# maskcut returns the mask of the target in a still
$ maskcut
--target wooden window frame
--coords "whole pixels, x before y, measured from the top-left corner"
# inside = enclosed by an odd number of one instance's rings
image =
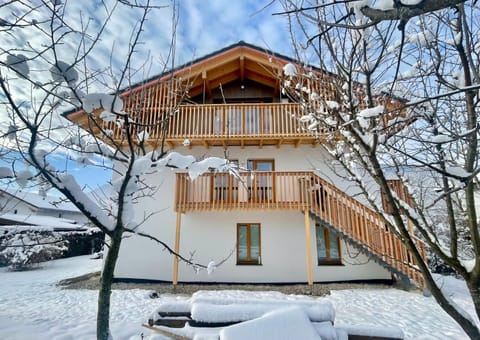
[[[256,164],[260,162],[270,162],[272,165],[272,171],[275,171],[275,159],[271,158],[272,159],[268,159],[264,158],[266,159],[247,159],[247,168],[250,161],[253,164],[253,168],[247,170],[254,171],[259,171],[257,170],[256,169]]]
[[[237,240],[236,253],[237,259],[236,265],[262,265],[261,256],[261,223],[237,223],[236,231],[237,235]],[[247,260],[239,259],[239,234],[240,226],[247,226]],[[259,234],[258,240],[259,240],[258,244],[259,250],[258,258],[254,259],[251,259],[251,225],[257,225]]]
[[[317,265],[320,266],[330,265],[334,266],[339,265],[343,265],[342,261],[342,257],[340,237],[337,234],[336,238],[338,253],[338,258],[336,259],[331,259],[330,254],[331,247],[330,246],[330,235],[331,231],[327,227],[323,227],[319,224],[316,224],[315,228],[322,228],[323,230],[323,235],[325,242],[326,255],[326,259],[320,259],[318,255],[318,246],[317,249]],[[315,234],[317,238],[318,232],[315,233]]]

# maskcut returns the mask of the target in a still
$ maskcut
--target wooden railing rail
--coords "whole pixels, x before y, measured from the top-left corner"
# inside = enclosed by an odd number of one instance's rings
[[[309,208],[311,213],[340,232],[346,235],[357,243],[365,247],[383,261],[411,278],[416,282],[423,286],[423,278],[411,253],[401,239],[399,235],[388,228],[377,212],[356,200],[328,182],[313,174],[306,186],[309,192]],[[425,260],[426,256],[426,244],[414,236],[417,247]]]
[[[196,210],[266,209],[299,210],[307,206],[307,196],[301,195],[300,182],[312,174],[308,172],[260,172],[252,173],[246,172],[240,174],[238,178],[226,173],[212,173],[203,175],[192,181],[186,173],[177,173],[176,189],[177,195],[175,206],[177,210],[185,211]]]
[[[388,265],[409,277],[422,286],[424,283],[413,256],[402,241],[399,235],[388,228],[377,212],[351,197],[330,183],[324,180],[312,172],[268,172],[240,173],[238,178],[226,173],[212,173],[203,175],[192,181],[187,174],[181,173],[177,174],[175,209],[182,212],[196,210],[231,210],[235,209],[246,210],[254,209],[279,210],[307,210],[314,216],[363,247]],[[418,248],[425,260],[426,256],[425,243],[415,238]]]
[[[253,137],[294,137],[303,136],[311,138],[312,134],[304,129],[298,119],[300,112],[299,104],[289,103],[258,103],[256,104],[213,104],[191,105],[180,105],[177,112],[171,118],[167,134],[167,139],[174,138],[215,138],[242,137],[246,136]]]

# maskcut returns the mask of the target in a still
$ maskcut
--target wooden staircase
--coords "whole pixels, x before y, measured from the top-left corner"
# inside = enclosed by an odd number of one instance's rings
[[[385,225],[378,213],[345,193],[336,187],[316,175],[312,175],[304,184],[304,188],[308,205],[308,211],[311,218],[321,225],[328,228],[348,243],[400,278],[406,283],[415,284],[422,288],[426,285],[411,253],[403,243],[399,234],[393,231]],[[424,242],[414,236],[417,247],[426,262],[426,246]]]

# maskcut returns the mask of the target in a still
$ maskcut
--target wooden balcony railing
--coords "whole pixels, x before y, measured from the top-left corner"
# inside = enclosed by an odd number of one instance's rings
[[[250,209],[265,209],[298,210],[307,207],[307,198],[300,190],[299,183],[312,174],[306,172],[257,172],[253,175],[249,173],[243,173],[237,178],[227,173],[214,173],[203,175],[192,181],[188,178],[188,174],[177,173],[176,190],[176,209],[182,211]]]
[[[241,173],[238,178],[226,173],[214,173],[202,175],[195,180],[190,180],[187,174],[177,173],[176,187],[175,210],[183,212],[191,211],[242,210],[260,209],[269,210],[291,210],[308,211],[312,217],[330,226],[369,253],[375,256],[385,264],[393,269],[403,273],[422,286],[424,281],[410,252],[403,243],[398,235],[388,228],[376,212],[348,195],[312,172],[257,172],[253,173]],[[418,248],[426,260],[426,249],[424,243],[415,238]]]
[[[196,141],[200,140],[204,142],[215,141],[229,141],[234,144],[238,144],[242,141],[248,143],[248,139],[257,143],[260,139],[265,145],[279,142],[286,143],[293,143],[301,140],[311,143],[317,138],[311,132],[306,131],[298,120],[300,108],[298,104],[288,103],[273,103],[271,104],[222,104],[200,105],[180,105],[177,113],[172,116],[167,133],[166,140],[172,142],[185,140]]]

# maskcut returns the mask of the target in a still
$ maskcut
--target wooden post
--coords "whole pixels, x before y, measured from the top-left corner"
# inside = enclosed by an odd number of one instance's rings
[[[304,209],[305,222],[305,226],[306,248],[307,270],[307,276],[308,284],[309,286],[313,286],[313,277],[312,256],[311,245],[310,224],[310,219],[309,214],[308,207]]]
[[[408,218],[408,223],[407,221],[408,225],[409,233],[410,235],[414,235],[414,228],[413,223],[410,218],[409,220]]]
[[[181,217],[181,210],[177,210],[176,223],[175,244],[175,249],[174,249],[176,254],[179,254],[180,238]],[[172,281],[173,285],[177,285],[178,281],[178,267],[179,259],[177,255],[174,256],[173,269],[173,279]]]

